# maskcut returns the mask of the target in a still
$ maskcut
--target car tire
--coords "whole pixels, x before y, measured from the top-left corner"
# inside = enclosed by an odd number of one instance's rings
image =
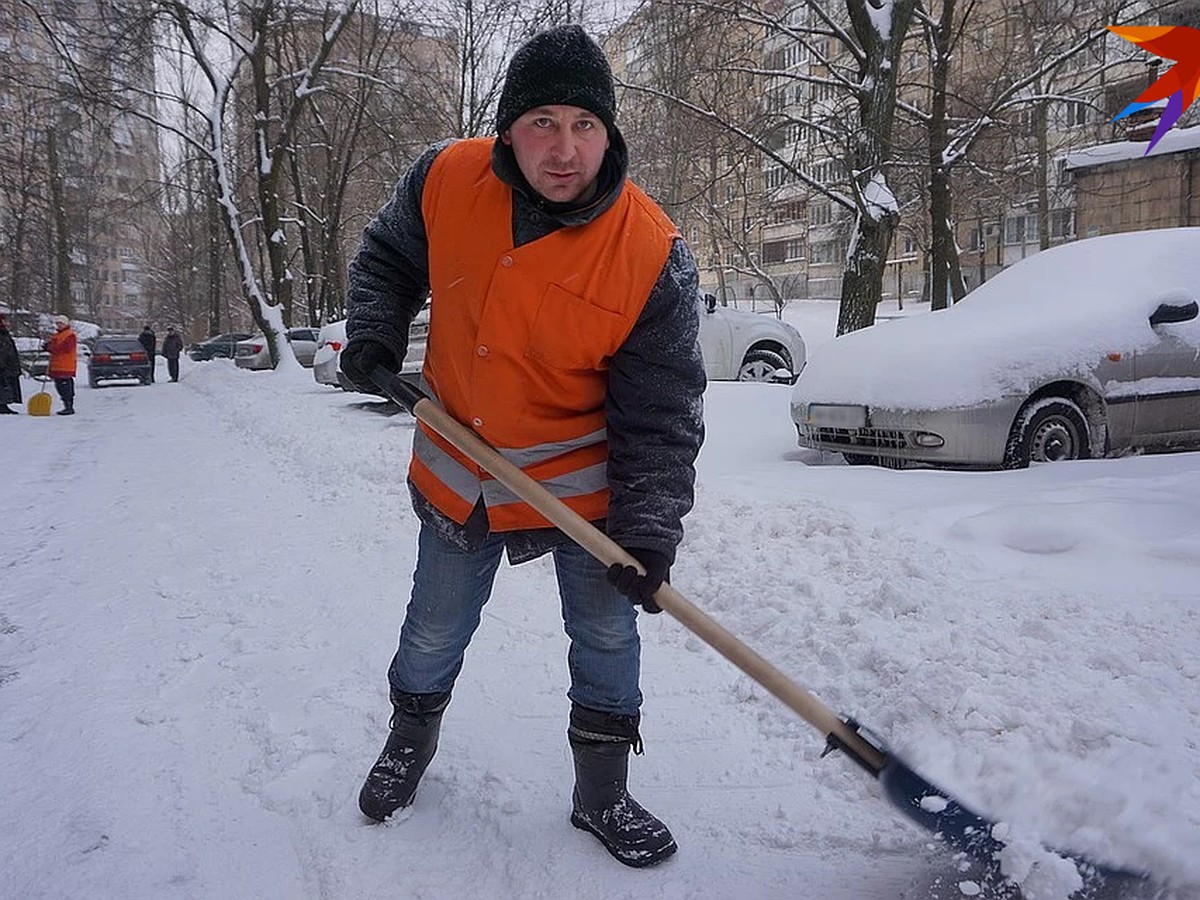
[[[94,389],[98,387],[98,381],[95,377],[89,376],[88,382],[89,388]]]
[[[1019,412],[1015,419],[1007,442],[1003,466],[1008,469],[1025,468],[1033,462],[1051,462],[1091,458],[1091,440],[1087,418],[1075,402],[1060,396],[1030,400]]]
[[[742,362],[737,374],[737,380],[742,381],[768,382],[772,380],[775,370],[782,368],[790,370],[790,364],[782,355],[774,351],[762,349],[755,349],[748,352]]]

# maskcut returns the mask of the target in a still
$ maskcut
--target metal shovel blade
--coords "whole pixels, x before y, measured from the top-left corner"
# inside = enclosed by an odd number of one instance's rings
[[[1005,844],[994,836],[995,822],[986,819],[954,799],[952,795],[930,782],[890,752],[877,777],[891,803],[911,820],[933,833],[940,841],[998,871]],[[1076,900],[1113,900],[1145,896],[1152,883],[1148,874],[1110,867],[1073,854],[1047,848],[1049,852],[1073,862],[1084,885],[1071,896]]]

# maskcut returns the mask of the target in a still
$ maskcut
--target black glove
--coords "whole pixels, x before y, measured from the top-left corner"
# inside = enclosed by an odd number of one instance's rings
[[[641,576],[633,566],[624,566],[616,562],[610,566],[606,574],[607,580],[623,594],[635,605],[641,605],[646,613],[658,613],[662,611],[660,606],[652,599],[653,595],[664,582],[669,582],[670,564],[664,555],[656,551],[637,548],[632,548],[627,551],[638,560],[646,570],[646,574]]]
[[[360,390],[369,393],[379,393],[380,389],[375,383],[371,375],[377,366],[383,366],[392,372],[398,372],[400,364],[392,350],[377,341],[367,339],[349,343],[341,352],[339,365],[344,375]]]

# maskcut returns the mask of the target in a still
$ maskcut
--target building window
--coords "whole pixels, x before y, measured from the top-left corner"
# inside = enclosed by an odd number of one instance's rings
[[[1051,238],[1071,238],[1074,233],[1074,211],[1069,209],[1060,209],[1051,211],[1049,225]]]
[[[1063,103],[1063,116],[1066,127],[1076,127],[1088,124],[1089,116],[1089,107],[1085,102],[1068,102]]]
[[[837,85],[830,82],[814,82],[811,88],[812,97],[815,102],[831,101],[837,93]]]
[[[1005,245],[1017,245],[1025,243],[1033,243],[1039,241],[1038,224],[1038,218],[1036,214],[1027,214],[1023,215],[1011,215],[1006,218],[1005,227]]]
[[[764,264],[775,264],[783,262],[787,259],[787,241],[772,241],[763,243],[761,249],[761,259]]]
[[[839,168],[837,160],[827,159],[816,163],[812,167],[811,176],[815,182],[828,185],[835,182],[839,176]]]
[[[844,262],[846,248],[843,242],[836,240],[835,241],[815,242],[810,246],[809,259],[810,264],[830,264]]]
[[[804,214],[804,205],[802,201],[792,201],[773,205],[770,210],[769,224],[777,225],[801,220]]]

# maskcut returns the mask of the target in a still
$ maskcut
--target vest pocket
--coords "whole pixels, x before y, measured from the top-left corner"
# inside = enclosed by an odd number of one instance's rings
[[[550,284],[542,296],[524,356],[554,368],[568,370],[607,370],[609,358],[630,330],[625,316],[599,307],[555,284]]]

